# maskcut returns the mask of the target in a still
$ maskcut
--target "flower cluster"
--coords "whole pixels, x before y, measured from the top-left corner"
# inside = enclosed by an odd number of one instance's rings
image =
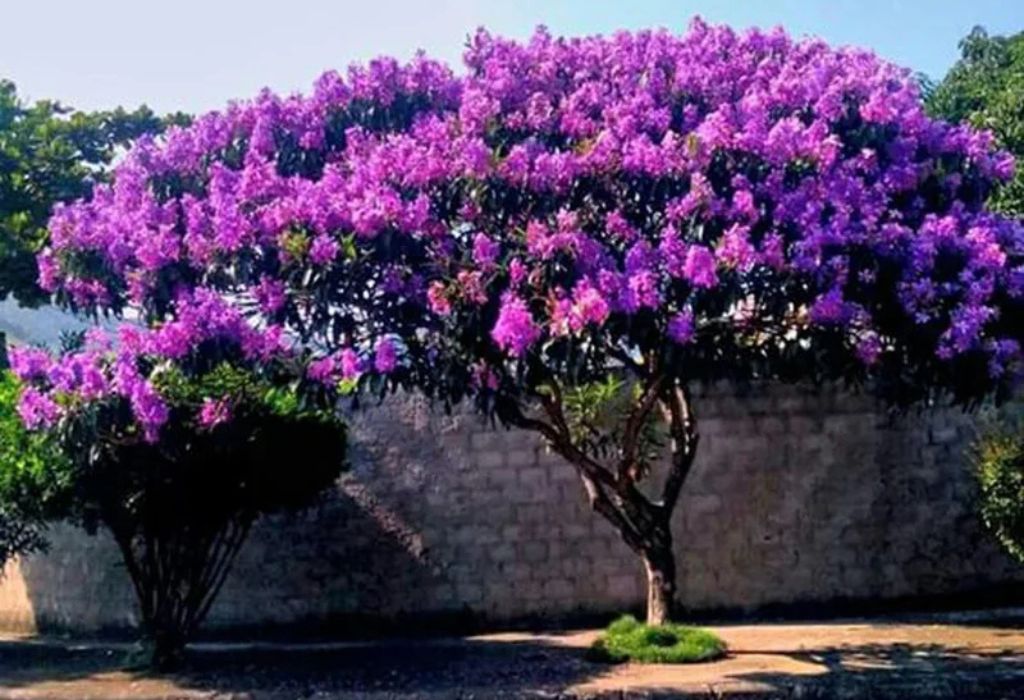
[[[123,324],[113,336],[99,329],[90,331],[80,349],[55,356],[40,348],[13,348],[10,353],[11,370],[25,385],[19,404],[19,412],[25,424],[32,429],[50,427],[63,417],[95,403],[111,400],[124,400],[146,441],[156,442],[172,408],[161,390],[161,378],[172,372],[190,372],[198,359],[226,358],[242,365],[263,366],[290,353],[284,342],[281,327],[254,328],[241,313],[209,290],[198,289],[177,299],[173,320],[148,329],[128,324]],[[230,419],[230,405],[222,396],[205,401],[195,416],[199,424],[208,428]]]
[[[279,97],[268,92],[136,145],[94,197],[57,209],[51,222],[52,244],[40,257],[41,283],[76,308],[139,308],[146,318],[165,319],[158,351],[171,358],[188,343],[169,328],[190,324],[175,303],[186,283],[249,299],[260,324],[279,323],[321,355],[308,368],[309,378],[325,382],[436,367],[443,359],[465,389],[497,386],[533,362],[558,373],[570,358],[584,356],[596,375],[632,356],[666,355],[675,371],[728,376],[733,365],[759,358],[825,357],[836,367],[851,359],[865,372],[880,368],[941,384],[969,377],[979,391],[1019,374],[1024,296],[1024,236],[1020,223],[985,211],[986,195],[1013,172],[1012,158],[994,148],[989,134],[927,118],[913,76],[863,50],[831,48],[819,40],[794,41],[781,31],[739,33],[696,20],[683,36],[661,31],[562,40],[540,30],[525,44],[477,33],[466,52],[464,76],[421,56],[405,66],[387,59],[320,78],[310,96]],[[34,399],[26,415],[45,421],[55,410]],[[963,368],[983,367],[981,382]]]

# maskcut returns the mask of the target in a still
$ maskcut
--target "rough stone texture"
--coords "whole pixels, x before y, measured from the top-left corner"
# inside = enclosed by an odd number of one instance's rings
[[[342,622],[349,616],[471,616],[497,622],[625,609],[641,603],[643,587],[640,565],[609,525],[588,510],[576,473],[529,434],[490,428],[470,414],[439,415],[417,400],[395,400],[353,418],[352,469],[329,498],[303,514],[278,516],[257,526],[209,620],[212,626]],[[1024,578],[984,530],[976,516],[974,483],[964,464],[964,452],[973,432],[973,419],[955,411],[921,412],[891,420],[866,396],[777,386],[743,395],[715,389],[698,398],[702,449],[678,508],[675,522],[681,601],[693,611],[834,600],[956,594]],[[65,627],[87,630],[135,624],[136,615],[127,580],[108,541],[65,528],[56,530],[51,553],[11,566],[0,590],[0,626],[18,629]],[[302,445],[295,445],[294,468],[301,468]]]

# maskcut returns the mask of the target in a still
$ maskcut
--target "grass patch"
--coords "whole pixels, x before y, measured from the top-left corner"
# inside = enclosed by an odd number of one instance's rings
[[[674,624],[651,626],[641,623],[631,615],[625,615],[609,625],[604,633],[591,647],[588,656],[592,660],[613,663],[632,662],[675,664],[709,661],[724,656],[727,647],[719,637],[706,630]]]

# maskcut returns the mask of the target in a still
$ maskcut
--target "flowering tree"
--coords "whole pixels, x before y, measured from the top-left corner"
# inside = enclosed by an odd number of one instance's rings
[[[45,226],[54,202],[68,201],[84,196],[96,181],[103,179],[105,170],[118,151],[143,133],[159,132],[167,123],[186,123],[187,117],[179,114],[160,119],[144,106],[130,113],[120,108],[110,111],[89,113],[73,111],[54,101],[41,101],[28,105],[19,98],[13,83],[0,79],[0,255],[0,301],[12,295],[20,305],[34,306],[46,301],[47,295],[38,287],[35,255],[46,240]]]
[[[989,191],[1012,174],[1012,159],[993,148],[989,134],[929,119],[908,73],[855,49],[834,50],[817,40],[794,42],[780,31],[739,34],[695,21],[686,35],[652,32],[566,40],[540,31],[525,45],[478,33],[468,47],[464,77],[420,56],[405,67],[387,59],[320,78],[311,97],[263,95],[138,145],[119,168],[112,186],[54,214],[51,247],[39,260],[44,284],[76,308],[114,310],[135,306],[149,318],[163,318],[181,284],[215,287],[252,316],[283,325],[308,352],[306,389],[362,393],[414,388],[448,404],[470,399],[488,416],[538,433],[578,471],[590,503],[643,559],[649,576],[648,620],[660,623],[670,614],[676,586],[670,520],[697,451],[698,427],[691,392],[696,381],[867,379],[893,401],[904,403],[945,394],[966,405],[992,392],[1005,394],[1019,375],[1024,242],[1019,224],[984,210]]]
[[[1024,112],[1021,105],[1024,93],[1024,32],[1008,36],[991,36],[981,27],[976,27],[960,41],[961,56],[941,81],[930,89],[925,102],[930,113],[952,122],[966,121],[978,127],[992,130],[998,146],[1018,157],[1024,152]],[[1024,173],[1019,168],[1015,177],[1002,185],[989,203],[992,208],[1016,217],[1024,216]]]
[[[334,415],[304,408],[292,386],[295,362],[275,329],[256,330],[242,315],[206,289],[179,293],[171,318],[152,330],[125,324],[114,337],[92,330],[81,345],[55,357],[41,349],[17,348],[11,351],[12,370],[24,385],[17,388],[17,410],[29,434],[12,432],[31,452],[0,451],[0,525],[7,510],[10,522],[35,539],[8,543],[20,553],[37,547],[45,537],[40,525],[57,520],[71,521],[93,531],[102,524],[117,543],[138,598],[144,629],[152,645],[154,666],[165,669],[179,664],[185,645],[208,613],[254,521],[264,513],[304,507],[334,481],[344,464],[344,427]],[[302,445],[302,468],[282,470],[281,465],[293,461],[295,444]],[[10,403],[0,405],[0,412],[11,411]]]

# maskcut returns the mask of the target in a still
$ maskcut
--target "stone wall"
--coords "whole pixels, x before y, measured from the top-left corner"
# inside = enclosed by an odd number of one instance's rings
[[[602,519],[588,511],[576,473],[527,434],[488,428],[473,415],[438,416],[420,401],[395,400],[353,419],[352,469],[328,498],[302,515],[274,517],[256,528],[210,617],[211,627],[296,624],[307,628],[339,624],[351,617],[468,616],[497,623],[586,612],[612,612],[641,604],[643,584],[639,563]],[[890,419],[864,396],[780,387],[743,396],[717,390],[699,397],[701,451],[678,508],[675,522],[681,601],[692,610],[755,609],[770,605],[967,593],[1024,578],[982,528],[974,509],[975,486],[963,463],[964,448],[973,434],[972,419],[954,411],[928,412]],[[127,580],[108,540],[59,527],[50,553],[10,565],[0,589],[0,627],[27,629],[60,627],[86,630],[133,625],[137,619]],[[295,445],[295,468],[301,468],[302,445]]]

